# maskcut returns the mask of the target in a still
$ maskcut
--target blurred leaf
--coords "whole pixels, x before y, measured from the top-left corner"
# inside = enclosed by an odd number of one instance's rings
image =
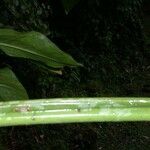
[[[14,73],[8,68],[2,68],[4,69],[0,69],[0,100],[13,100],[28,99],[28,95],[27,95],[26,91],[22,85],[17,79]]]
[[[68,12],[81,0],[62,0],[63,5],[66,12],[66,13],[70,13]]]
[[[59,75],[62,75],[62,71],[60,70],[50,70],[51,72]]]
[[[79,66],[82,64],[77,63],[72,57],[59,49],[54,43],[50,41],[47,37],[40,33],[32,31],[32,32],[23,33],[15,31],[11,29],[0,29],[0,49],[1,49],[8,55],[14,57],[20,57],[34,60],[42,63],[50,67],[55,68],[62,68],[65,66]]]

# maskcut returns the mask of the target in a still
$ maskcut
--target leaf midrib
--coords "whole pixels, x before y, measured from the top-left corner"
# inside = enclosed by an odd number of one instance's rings
[[[23,48],[16,46],[4,43],[1,43],[0,41],[0,45],[3,46],[9,47],[22,50],[22,51],[27,52],[34,55],[37,55],[44,58],[49,59],[50,59],[55,62],[60,64],[60,65],[62,64],[60,63],[64,64],[66,63],[62,63],[63,62],[59,63],[61,62],[57,61],[56,60],[51,58],[52,57],[48,57],[44,55],[42,55],[38,53],[29,51],[28,49]]]

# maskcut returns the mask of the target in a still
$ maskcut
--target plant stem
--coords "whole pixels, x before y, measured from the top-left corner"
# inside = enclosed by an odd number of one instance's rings
[[[95,122],[114,121],[112,122],[119,121],[150,121],[150,98],[67,98],[69,99],[61,98],[56,99],[43,99],[39,100],[21,101],[0,102],[0,126],[26,125],[39,124],[67,123],[88,122]]]

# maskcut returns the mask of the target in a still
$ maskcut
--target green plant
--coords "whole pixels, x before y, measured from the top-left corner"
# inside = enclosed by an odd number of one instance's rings
[[[40,33],[36,32],[18,32],[11,29],[0,29],[0,56],[2,59],[0,63],[0,66],[3,66],[1,69],[1,78],[4,78],[0,82],[0,100],[21,99],[27,99],[28,97],[24,88],[19,82],[17,78],[8,65],[6,66],[7,62],[2,58],[4,52],[8,56],[16,58],[21,58],[22,60],[29,59],[35,62],[40,67],[44,65],[52,72],[61,74],[61,69],[65,66],[81,66],[73,58],[64,52],[63,52],[53,43],[46,37]],[[11,16],[12,25],[16,28],[20,28],[23,30],[31,30],[36,29],[34,30],[40,31],[46,34],[49,34],[47,22],[42,20],[49,20],[44,18],[48,17],[47,15],[50,10],[50,6],[40,2],[41,1],[36,1],[29,3],[25,0],[26,1],[17,1],[19,0],[11,1],[4,1],[2,0],[0,8],[4,9],[4,8],[8,7],[6,11],[10,14],[2,14],[1,22],[4,18],[4,21],[1,26],[5,28],[5,21]],[[70,1],[62,0],[61,3],[64,8],[64,12],[68,13],[78,1],[73,1],[75,0]],[[22,19],[22,16],[29,16],[30,20]],[[34,4],[35,8],[32,7]],[[5,67],[3,65],[1,64],[5,64]],[[18,11],[23,10],[25,11]],[[38,19],[37,17],[38,14]],[[4,22],[4,27],[3,25]],[[39,30],[42,29],[44,30]]]
[[[130,98],[132,97],[124,98],[108,98],[72,98],[64,99],[66,98],[39,100],[18,101],[8,102],[2,102],[0,105],[0,126],[25,125],[23,124],[30,125],[34,124],[61,123],[93,122],[120,121],[150,121],[150,98]]]
[[[42,64],[48,67],[52,70],[57,69],[55,72],[62,69],[65,66],[81,66],[81,64],[77,63],[72,57],[64,52],[61,51],[56,45],[43,35],[42,34],[37,32],[33,32],[23,33],[15,31],[11,29],[0,29],[0,49],[7,55],[11,57],[18,57],[23,59],[29,59]],[[25,90],[19,82],[11,70],[7,68],[5,68],[0,70],[0,79],[1,77],[0,84],[0,100],[21,99],[27,99],[28,97],[25,91]]]
[[[0,0],[0,26],[10,26],[20,31],[28,31],[35,30],[45,34],[62,49],[66,50],[81,62],[83,62],[87,69],[76,68],[78,74],[79,81],[75,80],[67,74],[67,79],[64,74],[61,78],[58,76],[51,76],[50,82],[46,82],[50,79],[48,73],[38,76],[42,73],[36,70],[32,63],[27,61],[21,63],[17,61],[13,64],[13,70],[22,83],[26,88],[31,99],[32,98],[63,97],[114,96],[144,96],[142,81],[148,84],[145,78],[146,73],[141,70],[145,67],[145,63],[138,61],[140,65],[130,66],[134,58],[143,58],[143,55],[135,56],[133,50],[137,53],[140,49],[143,51],[142,47],[140,47],[140,40],[142,37],[137,35],[137,33],[141,33],[139,26],[138,15],[140,11],[136,12],[135,10],[137,10],[135,6],[137,0],[125,0],[121,1],[115,0],[83,0],[66,15],[64,11],[62,14],[59,8],[51,6],[50,2],[53,1],[55,5],[62,0],[47,0],[49,1],[37,0],[32,1],[26,0]],[[53,125],[14,127],[1,128],[0,133],[0,149],[29,149],[29,147],[34,150],[39,149],[69,149],[87,149],[147,149],[148,142],[149,140],[147,131],[148,131],[149,124],[145,122],[125,123],[116,123],[98,123],[86,124]],[[129,58],[125,57],[132,51],[133,56]],[[51,18],[51,14],[53,18],[57,17],[57,22],[54,22]],[[19,2],[18,7],[13,3]],[[41,102],[47,102],[47,100],[42,99]],[[9,102],[4,103],[7,108]],[[42,84],[39,86],[39,77]],[[15,112],[18,114],[23,114],[23,112]],[[8,4],[2,5],[2,1]],[[128,3],[127,7],[122,3]],[[92,52],[98,52],[93,56]],[[66,19],[61,18],[61,14]],[[4,113],[3,112],[0,116],[3,117]],[[138,85],[133,87],[133,84],[137,84]],[[26,110],[24,106],[22,111]],[[140,114],[143,113],[141,108]],[[59,30],[57,30],[57,26],[59,26]],[[25,78],[25,82],[21,79]],[[41,91],[45,91],[43,95]],[[150,92],[147,92],[148,97]],[[138,113],[134,112],[136,116]],[[132,82],[130,84],[130,78]],[[28,105],[29,103],[24,102]],[[27,86],[24,82],[28,84]]]

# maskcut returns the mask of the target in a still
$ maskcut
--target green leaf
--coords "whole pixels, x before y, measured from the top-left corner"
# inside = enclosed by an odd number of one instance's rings
[[[40,33],[32,31],[32,32],[23,33],[15,31],[11,29],[0,29],[0,49],[1,49],[8,55],[14,57],[20,57],[34,60],[40,62],[41,62],[46,65],[53,68],[62,68],[65,66],[80,66],[82,65],[78,63],[69,55],[60,50],[54,43],[50,41],[47,37]]]
[[[14,73],[8,68],[2,68],[4,69],[0,69],[0,101],[3,100],[15,100],[28,99],[28,95],[27,95],[26,91],[22,85],[17,79]]]
[[[66,12],[68,15],[69,11],[81,0],[62,0],[63,5]]]

